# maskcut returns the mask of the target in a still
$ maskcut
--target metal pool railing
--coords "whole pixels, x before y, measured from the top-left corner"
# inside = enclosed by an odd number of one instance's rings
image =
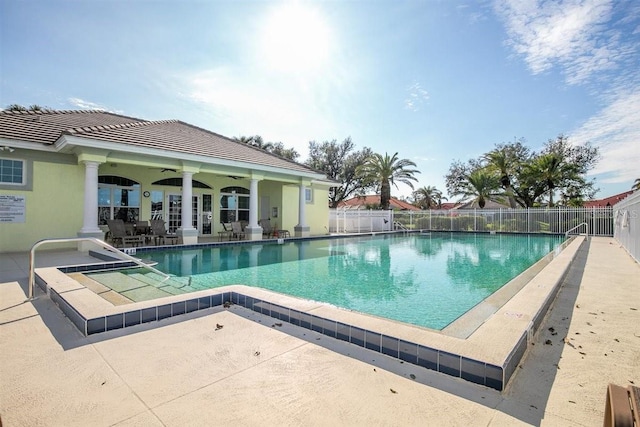
[[[169,275],[154,268],[146,264],[140,260],[122,252],[103,241],[96,238],[81,237],[79,238],[66,238],[44,239],[37,242],[33,245],[30,251],[29,262],[28,295],[27,301],[34,299],[33,295],[34,291],[35,277],[35,250],[44,244],[82,242],[91,242],[103,248],[114,252],[125,259],[134,263],[166,278],[162,281],[169,279]]]
[[[572,231],[576,230],[581,227],[584,226],[586,227],[586,238],[588,241],[589,233],[589,227],[588,223],[584,222],[582,223],[577,225],[569,230],[565,232],[565,237],[569,237],[568,236]]]

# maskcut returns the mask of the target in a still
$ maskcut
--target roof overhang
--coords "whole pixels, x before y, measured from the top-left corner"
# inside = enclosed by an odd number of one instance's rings
[[[148,166],[170,166],[181,169],[186,162],[200,164],[200,172],[227,174],[249,178],[257,172],[262,174],[269,179],[275,179],[292,182],[299,182],[301,177],[320,183],[329,182],[324,175],[316,173],[291,170],[265,165],[254,164],[247,162],[222,159],[213,157],[166,150],[115,143],[91,138],[84,138],[73,135],[62,135],[53,146],[55,151],[78,155],[86,151],[102,151],[106,153],[108,162]],[[338,183],[333,183],[329,186],[341,185]]]

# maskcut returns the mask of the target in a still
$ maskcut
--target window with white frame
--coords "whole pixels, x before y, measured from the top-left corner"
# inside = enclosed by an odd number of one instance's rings
[[[313,201],[313,192],[312,188],[307,187],[306,189],[305,187],[305,202],[308,203],[312,203]]]
[[[25,185],[25,162],[22,160],[0,158],[0,184],[17,185]]]
[[[106,220],[111,219],[121,219],[126,222],[134,222],[139,219],[140,209],[140,183],[126,178],[115,176],[99,176],[98,195],[98,212],[100,225],[106,224]]]
[[[240,187],[227,187],[221,189],[220,199],[219,203],[220,207],[220,223],[228,223],[236,221],[249,221],[250,190]]]

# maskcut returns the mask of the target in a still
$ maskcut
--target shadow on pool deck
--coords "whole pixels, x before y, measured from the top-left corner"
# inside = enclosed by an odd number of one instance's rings
[[[503,393],[457,380],[309,331],[239,307],[208,310],[144,325],[84,338],[46,296],[25,304],[26,277],[7,269],[6,257],[0,256],[0,283],[0,299],[0,337],[3,349],[0,355],[0,414],[5,425],[136,425],[285,424],[330,425],[380,424],[391,425],[544,425],[593,426],[602,424],[606,384],[610,382],[626,385],[628,380],[640,380],[640,324],[640,268],[613,239],[600,238],[583,245],[517,374]]]

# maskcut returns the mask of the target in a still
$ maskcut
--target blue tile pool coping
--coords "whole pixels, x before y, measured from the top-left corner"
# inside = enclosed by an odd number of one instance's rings
[[[375,331],[297,310],[263,299],[233,291],[216,292],[213,288],[210,295],[194,297],[168,303],[158,300],[159,305],[131,310],[113,314],[88,318],[78,311],[65,299],[64,295],[48,285],[36,274],[36,281],[49,295],[51,299],[83,334],[87,336],[144,324],[216,307],[228,307],[232,304],[324,335],[411,364],[497,390],[503,391],[523,357],[529,345],[532,333],[538,329],[557,294],[566,271],[554,287],[532,319],[532,328],[523,332],[501,366],[442,350]],[[133,262],[122,262],[103,258],[106,262],[90,265],[61,267],[57,268],[64,273],[87,272],[135,266]],[[162,251],[168,247],[157,248]],[[184,294],[185,299],[190,294]]]
[[[59,293],[53,288],[49,288],[50,297],[79,330],[88,336],[169,318],[196,311],[219,307],[228,307],[232,304],[270,317],[274,319],[317,332],[331,338],[346,342],[421,367],[459,378],[500,391],[502,391],[509,378],[505,376],[506,371],[504,367],[495,365],[397,338],[379,332],[361,328],[287,307],[265,300],[232,291],[219,293],[155,306],[87,319],[65,300],[64,295]]]

